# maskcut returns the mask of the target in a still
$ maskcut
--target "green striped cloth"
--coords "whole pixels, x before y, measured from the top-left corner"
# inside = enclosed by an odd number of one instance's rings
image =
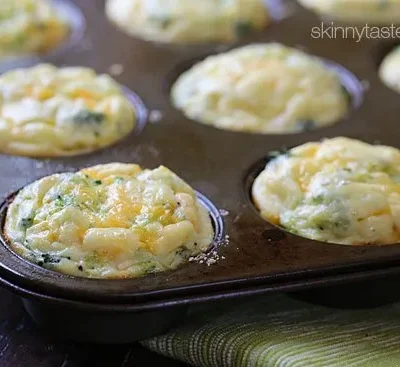
[[[341,310],[311,305],[282,295],[257,298],[246,302],[228,302],[218,304],[218,308],[196,307],[189,315],[183,326],[166,334],[141,343],[149,349],[169,357],[183,361],[194,366],[205,367],[359,367],[400,367],[400,303],[370,310]]]

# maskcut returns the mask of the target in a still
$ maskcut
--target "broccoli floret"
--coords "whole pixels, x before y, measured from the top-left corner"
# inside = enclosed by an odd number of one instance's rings
[[[45,264],[48,263],[59,263],[61,261],[61,257],[53,255],[47,254],[42,254],[43,261]]]
[[[292,155],[292,154],[290,150],[291,149],[283,148],[280,150],[278,150],[272,151],[268,153],[268,157],[269,159],[273,159],[278,157],[280,156],[284,156],[291,157]]]
[[[316,124],[314,121],[310,120],[302,120],[296,122],[296,128],[298,131],[305,132],[311,131],[315,129],[316,128]]]
[[[57,195],[56,199],[54,202],[56,207],[61,208],[63,208],[67,206],[74,206],[75,204],[73,197],[65,195],[64,196],[60,195]]]
[[[102,123],[105,119],[106,118],[105,114],[97,112],[95,112],[87,110],[82,110],[72,117],[73,122],[77,124],[86,124],[91,125],[93,124],[98,125]]]
[[[173,23],[173,19],[170,17],[166,15],[160,15],[156,16],[152,16],[150,19],[151,22],[155,24],[158,28],[162,29],[166,29]]]
[[[254,32],[254,27],[251,22],[241,21],[239,21],[235,23],[234,27],[236,36],[239,38],[241,38],[246,37],[250,35]]]
[[[31,217],[24,217],[26,218],[22,218],[20,222],[20,226],[24,229],[26,230],[27,229],[33,225],[33,218]]]

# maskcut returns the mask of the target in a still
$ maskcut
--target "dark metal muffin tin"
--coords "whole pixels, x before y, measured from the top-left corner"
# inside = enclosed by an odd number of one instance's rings
[[[160,333],[181,320],[187,304],[275,291],[294,291],[353,282],[367,281],[341,295],[340,286],[324,292],[336,299],[367,292],[371,295],[382,287],[379,279],[400,274],[400,246],[346,246],[321,243],[296,236],[266,222],[258,213],[251,201],[250,188],[255,176],[263,169],[270,151],[274,151],[327,137],[346,136],[400,147],[396,133],[400,96],[380,83],[377,72],[380,61],[393,43],[366,39],[359,43],[349,39],[312,39],[311,28],[320,25],[319,18],[289,0],[291,14],[260,32],[234,45],[167,45],[135,39],[120,32],[105,19],[102,0],[75,0],[85,15],[88,26],[83,39],[65,52],[46,56],[41,60],[59,65],[79,65],[92,67],[99,72],[108,72],[111,65],[120,63],[124,69],[115,79],[136,93],[143,101],[149,112],[146,126],[114,146],[91,154],[68,158],[42,160],[0,155],[0,195],[5,198],[12,192],[40,177],[57,172],[77,170],[83,167],[116,161],[138,163],[144,167],[153,168],[161,164],[168,166],[204,195],[218,208],[224,212],[224,228],[218,231],[219,235],[229,235],[229,242],[218,246],[219,261],[212,265],[189,263],[176,270],[129,280],[99,280],[76,278],[52,272],[26,262],[11,251],[5,242],[0,248],[0,280],[2,285],[22,296],[27,312],[40,324],[69,338],[99,342],[128,342]],[[342,66],[339,70],[344,86],[353,98],[353,108],[344,120],[333,126],[305,133],[282,135],[262,135],[224,131],[189,120],[170,105],[169,88],[179,73],[196,60],[243,44],[277,41],[290,46],[295,46]],[[222,226],[221,216],[215,210],[212,214],[215,226]],[[2,206],[0,214],[3,221],[8,200]],[[151,111],[161,111],[162,117],[159,121]],[[302,296],[310,300],[310,290]]]

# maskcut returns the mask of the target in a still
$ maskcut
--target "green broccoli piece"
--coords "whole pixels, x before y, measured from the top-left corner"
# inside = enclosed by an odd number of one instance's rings
[[[252,23],[247,21],[239,21],[235,23],[234,27],[235,33],[238,38],[242,38],[250,36],[254,31],[254,27]]]
[[[26,218],[22,218],[19,224],[20,224],[21,227],[26,230],[27,229],[33,225],[33,219],[34,221],[33,217],[24,217]]]
[[[296,128],[298,131],[305,132],[311,131],[315,129],[316,128],[316,124],[314,121],[310,120],[302,120],[296,122]]]
[[[102,113],[90,111],[88,110],[82,110],[72,117],[73,122],[77,124],[84,125],[98,125],[104,122],[106,115]]]
[[[158,28],[162,29],[166,29],[173,23],[173,19],[167,15],[156,15],[158,16],[153,16],[149,18],[150,21],[155,24]]]

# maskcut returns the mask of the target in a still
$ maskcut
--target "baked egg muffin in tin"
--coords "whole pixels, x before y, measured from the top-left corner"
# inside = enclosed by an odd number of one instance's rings
[[[31,68],[14,70],[0,76],[0,152],[18,155],[38,157],[67,156],[90,152],[111,145],[129,134],[134,128],[136,124],[136,113],[131,103],[124,94],[119,84],[107,75],[98,75],[91,69],[80,67],[68,67],[58,68],[52,65],[42,64]]]
[[[208,57],[185,72],[177,79],[171,90],[171,97],[173,105],[182,111],[189,118],[222,129],[245,132],[271,134],[280,134],[302,132],[334,124],[346,115],[350,106],[350,98],[337,73],[318,58],[307,54],[299,50],[276,43],[255,44],[242,47],[217,55]]]
[[[381,24],[400,23],[400,0],[298,0],[303,6],[319,14],[343,21],[362,22],[369,22],[375,24]]]
[[[30,54],[44,53],[56,47],[66,39],[70,31],[70,28],[66,21],[62,18],[50,0],[0,0],[0,58]]]
[[[106,13],[111,22],[115,23],[119,28],[129,34],[150,40],[169,43],[230,42],[250,34],[255,31],[262,30],[269,22],[269,16],[263,0],[168,0],[107,0],[106,7]]]
[[[341,137],[316,142],[308,143],[294,148],[277,156],[267,163],[266,167],[255,180],[252,189],[253,200],[265,219],[303,237],[325,242],[349,245],[380,245],[400,243],[400,151],[394,147],[368,144],[360,141]]]
[[[390,88],[400,93],[400,46],[398,46],[393,50],[385,57],[380,66],[379,73],[382,82]]]
[[[129,278],[175,268],[189,259],[207,250],[213,241],[214,232],[208,212],[199,202],[193,189],[173,172],[162,166],[152,170],[142,170],[140,166],[132,164],[111,163],[87,168],[77,172],[56,174],[41,179],[23,188],[15,197],[8,209],[4,229],[4,234],[13,250],[24,258],[46,268],[71,275],[95,278]]]

